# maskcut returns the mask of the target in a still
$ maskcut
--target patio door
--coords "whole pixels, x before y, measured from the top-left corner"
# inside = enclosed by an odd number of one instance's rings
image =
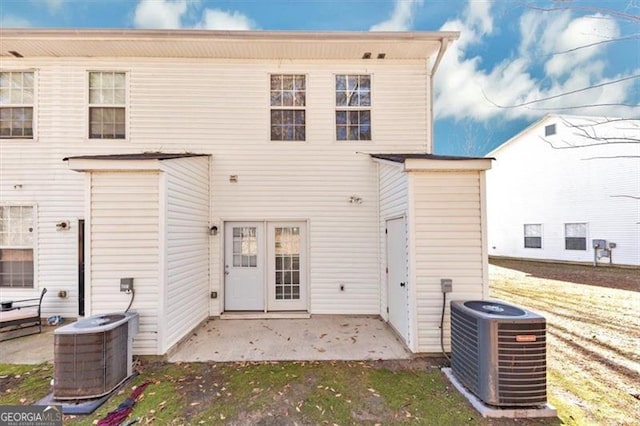
[[[306,222],[270,222],[266,225],[268,230],[267,245],[268,271],[267,283],[268,311],[307,311],[306,246]]]
[[[226,222],[225,227],[225,276],[224,307],[225,311],[264,311],[265,295],[264,289],[265,283],[264,276],[264,222]]]
[[[407,249],[405,219],[403,217],[386,221],[387,273],[388,306],[389,322],[405,341],[408,342],[408,320],[409,314],[408,303]]]

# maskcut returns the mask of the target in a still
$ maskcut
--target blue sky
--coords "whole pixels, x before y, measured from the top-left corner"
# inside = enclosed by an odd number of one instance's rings
[[[436,77],[435,92],[435,152],[440,154],[483,155],[548,113],[640,118],[640,0],[565,0],[559,1],[537,0],[226,0],[0,0],[0,27],[65,28],[187,28],[253,30],[383,31],[387,30],[410,31],[461,30],[461,39],[449,48]]]

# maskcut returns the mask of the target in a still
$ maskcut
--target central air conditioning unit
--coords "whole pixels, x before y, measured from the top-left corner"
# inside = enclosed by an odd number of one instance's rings
[[[132,357],[132,341],[138,330],[138,313],[115,313],[92,316],[54,330],[54,371],[53,398],[59,400],[96,398],[108,394],[133,374]]]
[[[459,382],[486,404],[498,407],[537,407],[545,405],[547,401],[546,382],[546,323],[545,318],[537,314],[506,303],[491,301],[451,301],[451,364],[452,372]]]

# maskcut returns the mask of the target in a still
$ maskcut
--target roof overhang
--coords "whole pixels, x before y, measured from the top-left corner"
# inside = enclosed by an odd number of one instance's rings
[[[201,154],[181,153],[177,154],[157,153],[138,153],[134,154],[94,155],[68,157],[63,159],[67,163],[70,170],[81,172],[104,171],[158,171],[162,170],[161,163],[168,160],[208,156],[207,154]]]
[[[426,171],[479,171],[491,169],[493,158],[473,157],[448,156],[431,154],[370,154],[374,161],[392,164],[402,167],[405,172]]]
[[[358,59],[373,61],[389,59],[427,59],[441,51],[442,47],[459,37],[459,32],[448,31],[436,32],[291,32],[245,31],[175,30],[81,30],[59,29],[0,29],[1,50],[0,57],[28,58],[37,57],[160,57],[252,59]],[[370,59],[363,59],[364,53],[370,53]],[[378,59],[378,54],[384,54],[383,58]]]

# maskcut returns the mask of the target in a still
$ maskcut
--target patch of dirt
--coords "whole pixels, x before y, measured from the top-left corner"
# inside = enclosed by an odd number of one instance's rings
[[[604,266],[600,265],[596,267],[583,265],[551,263],[547,262],[521,261],[521,260],[491,258],[490,264],[513,270],[521,271],[534,278],[548,279],[578,284],[582,284],[640,292],[640,268],[624,268]]]
[[[634,424],[640,417],[640,404],[634,396],[640,392],[640,315],[640,270],[609,268],[504,260],[492,260],[490,267],[490,296],[527,308],[543,315],[547,321],[547,365],[550,379],[548,383],[550,394],[562,403],[581,411],[587,421],[600,424]]]

